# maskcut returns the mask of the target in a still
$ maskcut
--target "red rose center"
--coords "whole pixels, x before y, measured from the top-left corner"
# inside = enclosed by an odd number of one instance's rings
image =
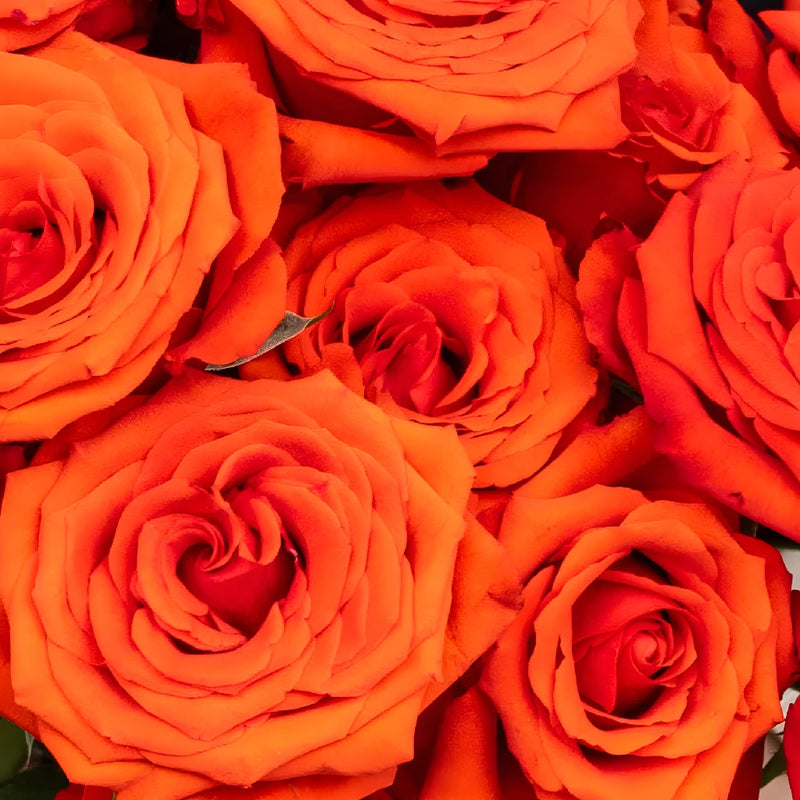
[[[64,264],[64,247],[59,235],[37,203],[23,201],[8,216],[0,218],[0,300],[4,305],[25,297],[46,284],[61,272]]]
[[[212,549],[206,545],[195,545],[187,550],[178,564],[178,577],[194,596],[206,603],[219,618],[250,638],[260,628],[273,604],[285,596],[295,575],[295,559],[285,548],[281,548],[270,563],[260,564],[236,552],[222,563],[212,558]]]
[[[620,79],[620,83],[627,113],[633,112],[649,130],[673,140],[691,149],[704,150],[709,146],[714,130],[714,117],[691,99],[686,97],[680,86],[655,84],[651,79],[631,73]]]
[[[460,375],[459,359],[452,349],[453,344],[443,333],[431,311],[417,303],[407,303],[388,310],[364,339],[354,344],[354,352],[360,364],[365,385],[374,392],[387,392],[401,406],[429,415],[458,382]]]
[[[693,660],[693,649],[687,645],[688,629],[681,609],[656,591],[664,578],[632,557],[620,562],[584,591],[573,607],[574,646],[573,653],[578,690],[589,711],[625,718],[636,718],[657,700],[665,686],[674,684],[675,676],[685,671]],[[623,564],[633,570],[618,569]]]

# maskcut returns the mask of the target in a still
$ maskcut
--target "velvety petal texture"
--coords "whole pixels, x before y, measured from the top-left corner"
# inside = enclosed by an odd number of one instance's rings
[[[763,542],[731,532],[706,505],[652,499],[629,489],[598,486],[563,498],[542,499],[514,496],[503,515],[499,536],[527,577],[523,610],[488,655],[480,684],[497,708],[507,744],[539,798],[550,800],[601,800],[647,796],[657,800],[725,800],[743,753],[782,717],[779,699],[795,667],[789,606],[790,578],[777,551]],[[474,708],[475,722],[464,721],[479,737],[492,720]],[[477,797],[496,798],[497,790],[487,785]],[[469,734],[455,729],[446,735],[468,741]]]
[[[465,511],[473,472],[454,432],[392,419],[324,372],[302,380],[240,382],[190,371],[92,439],[74,443],[65,458],[15,472],[0,517],[0,599],[8,617],[11,694],[3,686],[1,714],[35,715],[36,730],[74,782],[114,787],[120,800],[173,800],[209,790],[256,785],[252,797],[357,798],[391,781],[395,765],[411,758],[415,723],[423,706],[462,673],[512,619],[518,596],[516,575],[498,542]]]
[[[638,2],[620,0],[552,2],[548,0],[425,3],[370,0],[365,3],[334,0],[232,0],[232,4],[264,33],[276,86],[288,114],[298,120],[322,121],[349,128],[376,130],[376,145],[382,134],[417,137],[436,155],[491,154],[500,150],[610,147],[624,139],[625,129],[620,120],[617,76],[631,64],[635,55],[633,34],[642,14]],[[342,149],[341,158],[358,172],[357,162]],[[456,165],[444,162],[441,169],[454,169]]]
[[[305,316],[328,315],[285,346],[286,359],[303,372],[328,367],[353,389],[394,415],[438,426],[454,425],[477,471],[476,486],[507,486],[533,474],[544,465],[595,395],[597,376],[578,314],[574,281],[541,220],[498,201],[470,181],[449,189],[435,182],[401,190],[373,191],[343,198],[299,230],[285,252],[289,273],[289,308]],[[254,362],[247,374],[258,374],[258,362]]]
[[[643,243],[621,230],[605,235],[593,245],[581,267],[579,296],[588,321],[587,331],[609,367],[641,387],[646,411],[655,422],[655,447],[671,459],[684,479],[740,512],[794,539],[800,538],[800,367],[797,349],[800,330],[800,170],[762,170],[733,155],[708,171],[688,193],[675,194],[651,235]]]
[[[617,150],[647,162],[649,177],[668,189],[686,189],[704,169],[732,153],[765,168],[782,168],[788,161],[788,151],[774,127],[767,79],[766,40],[755,23],[734,0],[715,0],[702,5],[692,0],[644,0],[644,19],[636,32],[637,60],[633,68],[620,79],[623,119],[632,134]],[[739,63],[746,64],[748,69],[738,68]]]
[[[78,417],[119,400],[142,383],[171,344],[176,368],[187,358],[224,362],[254,352],[284,314],[285,270],[276,248],[267,239],[282,194],[275,106],[256,92],[243,68],[230,65],[188,65],[148,58],[68,32],[44,46],[21,54],[0,53],[0,273],[0,441],[43,439]],[[178,324],[196,305],[195,337]],[[253,157],[261,163],[257,176],[249,167]]]

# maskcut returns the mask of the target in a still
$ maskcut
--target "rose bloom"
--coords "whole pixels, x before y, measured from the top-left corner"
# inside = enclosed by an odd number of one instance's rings
[[[421,3],[412,1],[390,4],[381,0],[337,5],[318,0],[234,0],[218,3],[232,26],[228,39],[241,38],[240,22],[230,6],[250,19],[266,38],[275,96],[286,111],[281,130],[287,142],[286,167],[293,179],[315,184],[472,174],[496,151],[581,147],[601,149],[620,143],[627,133],[620,119],[617,77],[635,58],[633,34],[642,12],[634,0],[605,0],[601,2],[533,0]],[[264,57],[259,45],[239,45],[240,58],[256,61]]]
[[[477,486],[508,485],[531,475],[546,462],[595,394],[597,378],[577,310],[574,281],[541,220],[507,206],[470,182],[451,189],[432,183],[401,190],[375,191],[343,198],[298,231],[285,253],[289,273],[288,308],[310,318],[330,310],[323,320],[284,345],[286,358],[303,372],[328,367],[353,389],[394,415],[436,425],[454,425],[477,471]],[[247,374],[260,374],[257,361]]]
[[[795,666],[789,608],[790,578],[777,551],[760,541],[732,532],[710,508],[695,502],[655,499],[629,489],[599,486],[555,500],[513,497],[499,524],[499,535],[527,579],[522,612],[486,656],[479,684],[444,696],[421,717],[415,761],[400,770],[392,786],[373,795],[369,800],[442,800],[464,796],[474,800],[602,800],[651,796],[656,800],[730,800],[757,797],[761,768],[759,739],[781,715],[779,697]],[[758,760],[754,783],[750,770],[753,755]]]
[[[66,423],[125,396],[146,379],[167,349],[176,369],[189,357],[220,364],[255,351],[282,317],[285,301],[285,269],[268,234],[280,201],[279,147],[274,106],[255,91],[242,68],[229,65],[191,66],[145,57],[68,32],[51,43],[24,55],[0,53],[0,70],[5,77],[0,104],[2,191],[0,195],[0,261],[3,297],[0,340],[0,440],[32,440],[51,436]]]
[[[632,490],[599,486],[562,499],[512,498],[500,526],[499,536],[527,580],[522,611],[487,657],[480,683],[498,711],[509,749],[540,798],[593,800],[646,795],[654,800],[725,799],[742,754],[783,717],[779,701],[794,665],[789,607],[790,578],[776,550],[762,542],[733,532],[705,505],[648,498]]]
[[[641,244],[632,235],[614,231],[594,243],[582,265],[579,292],[589,338],[598,348],[605,365],[642,389],[646,411],[656,423],[655,447],[669,457],[683,478],[736,510],[792,538],[800,538],[800,493],[800,359],[797,352],[800,291],[796,265],[800,247],[800,170],[762,171],[732,156],[710,170],[688,193],[674,195],[653,233]]]
[[[0,596],[11,638],[0,636],[0,713],[27,726],[48,746],[73,782],[115,788],[120,800],[240,797],[236,787],[253,786],[252,798],[359,798],[391,781],[395,765],[412,757],[414,727],[422,706],[460,675],[512,619],[518,600],[518,580],[498,542],[465,511],[473,472],[454,432],[392,419],[325,373],[292,382],[241,382],[188,370],[157,394],[91,439],[72,444],[64,458],[12,473],[0,516]]]
[[[782,168],[787,160],[786,150],[766,113],[774,105],[766,84],[765,37],[735,0],[715,0],[704,9],[694,0],[648,0],[643,5],[646,14],[636,33],[638,56],[633,68],[620,79],[623,119],[631,135],[617,150],[647,162],[650,178],[670,190],[687,188],[701,171],[733,152],[762,167]]]

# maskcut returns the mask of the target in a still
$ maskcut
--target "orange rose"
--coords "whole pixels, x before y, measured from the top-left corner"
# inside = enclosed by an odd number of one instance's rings
[[[800,252],[800,212],[796,200],[800,187],[800,170],[762,171],[733,156],[710,170],[688,193],[674,195],[653,233],[642,243],[623,231],[609,233],[594,244],[582,265],[579,292],[589,338],[597,345],[605,365],[641,388],[647,412],[654,421],[655,449],[669,457],[684,480],[745,515],[795,539],[800,535],[800,362],[797,353],[799,287],[795,264]]]
[[[639,53],[633,69],[621,78],[623,119],[632,134],[618,150],[648,162],[650,176],[669,189],[687,188],[703,169],[734,152],[758,165],[769,168],[782,168],[787,161],[787,152],[761,104],[770,109],[763,35],[735,0],[715,0],[704,9],[694,0],[645,0],[645,16],[635,35]],[[746,70],[726,58],[730,55],[747,63]]]
[[[541,500],[513,497],[501,522],[499,536],[527,580],[522,611],[487,656],[480,684],[496,706],[508,746],[540,800],[602,800],[643,796],[659,800],[725,800],[743,753],[781,718],[780,693],[788,684],[794,662],[789,605],[790,578],[776,550],[762,542],[730,531],[706,505],[650,499],[633,490],[599,486],[564,498]],[[472,698],[472,714],[480,727],[493,724],[491,711]],[[519,776],[511,766],[499,769],[499,782],[513,784]],[[486,771],[485,783],[498,780],[497,768]],[[423,798],[445,798],[447,793],[422,793]],[[488,791],[475,797],[497,798]]]
[[[635,58],[633,34],[642,12],[636,0],[605,0],[594,5],[581,0],[562,2],[475,2],[334,4],[319,0],[231,0],[265,35],[277,92],[287,113],[281,125],[287,144],[287,173],[294,179],[315,184],[472,174],[496,151],[581,147],[602,149],[620,143],[627,133],[620,119],[617,77]]]
[[[468,690],[452,698],[439,698],[447,701],[442,708],[431,707],[420,720],[420,726],[425,728],[426,748],[417,750],[414,761],[401,767],[391,787],[372,794],[366,800],[449,800],[453,798],[465,798],[469,800],[536,800],[532,788],[524,778],[512,782],[512,778],[519,778],[521,773],[498,738],[498,718],[492,703],[478,687],[472,685]]]
[[[450,189],[440,184],[426,184],[403,190],[375,191],[341,199],[323,214],[300,228],[285,253],[289,274],[289,308],[307,317],[332,310],[322,321],[285,345],[286,358],[302,371],[330,368],[349,386],[394,415],[436,425],[455,425],[477,471],[477,486],[508,485],[531,475],[544,464],[595,393],[597,378],[577,311],[573,280],[542,221],[496,200],[472,182]],[[249,372],[259,374],[257,361]]]
[[[13,473],[0,516],[0,595],[10,629],[10,687],[0,657],[0,712],[25,723],[25,712],[35,714],[33,728],[74,782],[115,787],[121,800],[170,800],[209,790],[208,798],[239,797],[237,787],[254,785],[250,798],[358,798],[391,781],[395,765],[411,757],[415,723],[421,708],[487,648],[513,616],[518,587],[500,545],[465,512],[473,472],[453,432],[391,419],[325,373],[294,382],[258,381],[244,383],[188,370],[151,399],[90,440],[72,445],[66,458]]]
[[[240,68],[229,65],[193,66],[151,59],[68,32],[48,45],[23,55],[0,53],[0,71],[6,78],[0,103],[0,162],[4,181],[0,204],[0,274],[2,278],[2,317],[0,329],[0,440],[29,440],[51,436],[66,423],[121,398],[142,383],[168,348],[177,367],[189,357],[220,364],[255,351],[283,316],[286,273],[275,247],[266,237],[277,212],[281,192],[275,112],[270,101],[258,95]]]

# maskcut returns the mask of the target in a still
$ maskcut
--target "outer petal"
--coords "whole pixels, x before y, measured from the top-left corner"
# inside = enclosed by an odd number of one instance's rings
[[[762,522],[792,538],[797,536],[796,518],[800,510],[794,477],[777,460],[714,423],[701,404],[693,388],[679,372],[657,357],[649,355],[646,350],[643,292],[639,284],[630,280],[626,285],[620,304],[620,331],[640,380],[648,414],[656,423],[655,448],[670,458],[686,481],[708,492],[722,503],[732,506],[747,516]],[[746,483],[737,482],[732,476],[750,476]],[[720,460],[719,453],[725,453],[725,460]]]

